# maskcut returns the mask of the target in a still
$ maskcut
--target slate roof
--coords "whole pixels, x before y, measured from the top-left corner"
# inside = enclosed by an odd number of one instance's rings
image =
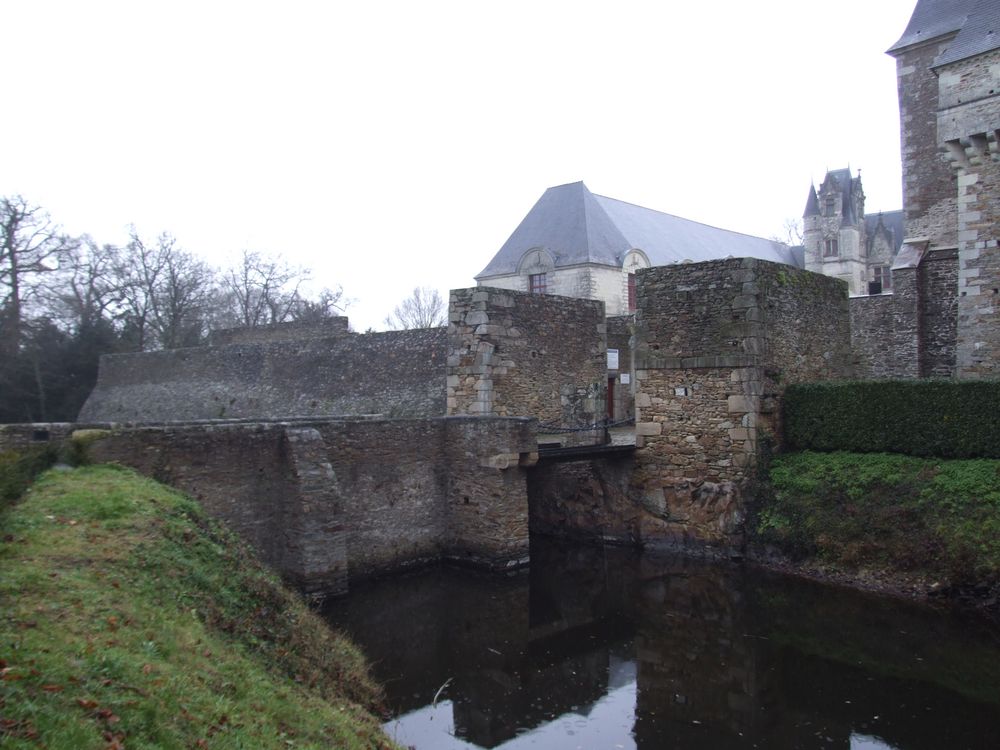
[[[806,206],[803,214],[803,218],[820,214],[820,209],[817,192],[814,185],[811,185],[808,193]]]
[[[581,181],[547,189],[487,266],[476,276],[476,280],[516,273],[521,259],[528,250],[539,248],[547,250],[554,259],[556,268],[588,263],[620,267],[628,250],[641,249],[654,266],[690,261],[694,262],[732,257],[752,257],[799,266],[793,252],[782,243],[715,227],[592,193]]]
[[[876,235],[876,230],[880,222],[889,232],[893,238],[892,251],[894,255],[900,250],[904,237],[904,212],[900,210],[882,212],[875,214],[868,214],[864,217],[868,249],[870,251]]]
[[[994,0],[978,0],[970,4],[968,17],[955,39],[935,62],[935,67],[962,60],[1000,48],[1000,5]]]
[[[918,0],[909,22],[900,39],[886,51],[891,54],[909,46],[933,39],[961,28],[967,16],[967,8],[976,0]]]
[[[934,39],[949,33],[958,32],[955,38],[945,51],[934,61],[934,67],[940,66],[1000,48],[1000,5],[994,0],[919,0],[901,38],[887,52],[893,54],[907,47]]]

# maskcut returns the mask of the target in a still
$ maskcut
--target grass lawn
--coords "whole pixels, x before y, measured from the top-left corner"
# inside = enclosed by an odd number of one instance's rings
[[[325,625],[258,563],[250,551],[202,513],[194,501],[132,472],[112,467],[85,467],[44,473],[18,501],[0,511],[0,744],[5,748],[335,748],[391,748],[374,715],[380,696],[357,649]]]

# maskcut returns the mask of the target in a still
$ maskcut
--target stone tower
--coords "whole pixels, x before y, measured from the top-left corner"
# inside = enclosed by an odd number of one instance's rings
[[[888,53],[896,58],[900,108],[906,241],[917,253],[958,252],[955,374],[965,378],[1000,377],[1000,9],[995,0],[919,0],[905,32]]]
[[[814,186],[810,187],[803,219],[803,242],[805,249],[805,266],[807,270],[842,279],[847,282],[851,296],[868,294],[867,249],[864,227],[864,195],[860,176],[852,177],[850,168],[828,171],[818,190]]]

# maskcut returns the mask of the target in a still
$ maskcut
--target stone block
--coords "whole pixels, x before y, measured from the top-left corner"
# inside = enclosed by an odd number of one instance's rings
[[[658,422],[637,422],[635,426],[635,431],[637,436],[658,436],[662,434],[662,423]]]
[[[740,395],[729,395],[727,401],[727,410],[731,413],[744,413],[752,411],[751,405],[747,397]]]
[[[505,329],[502,326],[489,324],[478,325],[475,331],[475,335],[480,336],[501,336],[505,333]]]

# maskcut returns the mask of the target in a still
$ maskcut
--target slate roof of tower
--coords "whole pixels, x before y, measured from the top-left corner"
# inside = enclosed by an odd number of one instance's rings
[[[933,39],[961,28],[965,21],[969,9],[975,0],[918,0],[908,24],[899,40],[889,48],[888,53],[893,53],[906,47]]]
[[[803,218],[820,214],[820,208],[817,193],[814,185],[811,185],[809,191],[806,207],[803,214]]]
[[[547,189],[484,270],[477,275],[476,279],[516,273],[521,259],[528,250],[539,248],[547,250],[554,259],[556,268],[588,263],[621,267],[625,254],[632,249],[643,250],[653,266],[689,261],[693,262],[731,257],[752,257],[795,265],[795,256],[786,245],[779,242],[722,229],[592,193],[581,181]]]
[[[912,45],[927,41],[957,31],[956,37],[948,47],[934,62],[935,67],[954,62],[1000,48],[1000,5],[994,0],[919,0],[902,37],[887,51],[892,54]]]
[[[936,67],[961,60],[1000,48],[1000,4],[993,0],[975,0],[969,10],[968,17],[955,39],[935,62]]]

